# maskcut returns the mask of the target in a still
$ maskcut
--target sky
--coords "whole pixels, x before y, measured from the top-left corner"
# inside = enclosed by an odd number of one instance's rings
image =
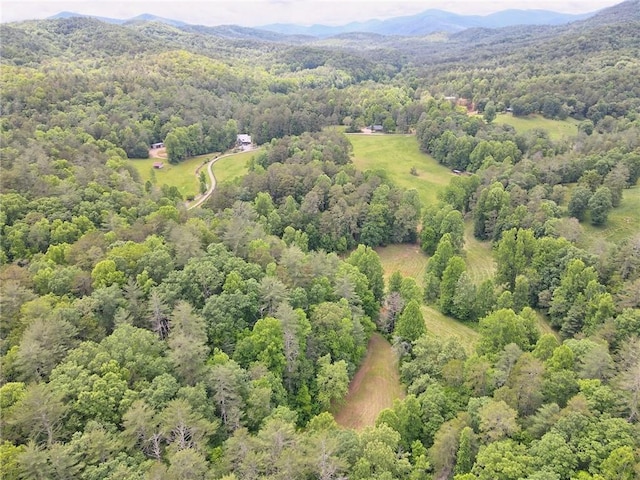
[[[364,21],[375,18],[382,19],[405,15],[411,15],[433,8],[463,14],[476,14],[483,15],[506,9],[539,9],[570,13],[586,13],[619,3],[623,0],[402,0],[207,0],[127,0],[0,0],[0,21],[5,22],[45,18],[63,11],[69,11],[82,14],[124,19],[146,13],[200,25],[214,25],[233,24],[251,27],[273,23],[281,23],[341,25],[354,21]]]

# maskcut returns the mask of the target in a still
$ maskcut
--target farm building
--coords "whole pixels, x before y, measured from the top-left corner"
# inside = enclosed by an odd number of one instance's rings
[[[151,148],[154,149],[164,148],[164,144],[163,142],[159,142],[151,145]]]

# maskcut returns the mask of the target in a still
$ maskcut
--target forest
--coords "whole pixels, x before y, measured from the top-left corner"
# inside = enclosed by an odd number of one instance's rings
[[[0,469],[5,480],[279,479],[630,480],[640,477],[640,220],[631,206],[640,196],[640,6],[638,0],[629,0],[585,20],[556,27],[509,27],[412,38],[346,34],[323,40],[228,27],[171,26],[149,21],[112,25],[88,17],[2,24],[0,39]],[[176,165],[196,155],[227,153],[244,132],[260,147],[249,160],[246,175],[219,184],[202,207],[189,210],[178,188],[152,179],[143,183],[132,162],[148,157],[151,143],[165,142],[169,163]],[[382,125],[380,136],[416,138],[423,160],[456,172],[427,204],[417,188],[400,187],[389,170],[356,168],[352,136],[371,125]],[[335,421],[374,336],[382,335],[394,350],[404,393],[362,429],[346,428]],[[425,274],[415,278],[387,268],[378,252],[388,245],[412,245],[426,261]],[[539,127],[523,132],[499,120],[505,116],[575,123],[576,134],[559,136]],[[425,306],[475,333],[471,349],[455,335],[435,335]],[[471,243],[485,246],[495,267],[482,279],[472,274]],[[417,183],[424,166],[406,163]],[[626,225],[612,222],[631,209]]]

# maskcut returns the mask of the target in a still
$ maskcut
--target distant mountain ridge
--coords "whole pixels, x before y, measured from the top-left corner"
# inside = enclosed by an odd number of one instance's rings
[[[285,35],[318,37],[323,38],[350,33],[370,33],[383,35],[412,36],[422,36],[437,32],[456,33],[471,28],[498,28],[519,25],[560,25],[593,17],[597,12],[581,14],[568,14],[542,10],[504,10],[486,16],[472,15],[461,15],[441,10],[431,9],[415,15],[396,17],[385,20],[371,20],[364,22],[354,22],[339,26],[316,25],[306,26],[291,24],[273,24],[256,27],[252,29]],[[128,19],[119,19],[87,15],[64,11],[55,15],[49,19],[61,19],[77,17],[94,18],[107,23],[120,25],[148,21],[160,22],[177,27],[188,27],[193,25],[184,22],[148,14],[144,14]]]
[[[326,37],[355,32],[405,36],[420,36],[438,32],[456,33],[471,28],[499,28],[517,25],[560,25],[586,19],[598,13],[594,12],[582,14],[568,14],[542,10],[504,10],[486,16],[472,15],[461,15],[441,10],[431,9],[414,15],[390,18],[386,20],[372,20],[365,22],[354,22],[340,26],[315,25],[309,26],[303,26],[292,24],[274,24],[261,26],[256,28],[289,35],[310,35],[318,37]]]
[[[176,20],[169,19],[146,13],[127,19],[119,19],[89,15],[81,14],[73,12],[64,11],[52,16],[48,17],[48,19],[63,19],[79,17],[82,18],[93,18],[111,24],[121,25],[138,22],[153,21],[164,23],[172,26],[181,27],[189,25],[188,23]]]

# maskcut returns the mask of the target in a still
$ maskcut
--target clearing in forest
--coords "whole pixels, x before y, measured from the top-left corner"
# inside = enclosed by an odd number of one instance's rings
[[[395,399],[404,398],[405,394],[399,376],[397,357],[390,344],[379,333],[374,333],[370,339],[365,359],[350,384],[348,394],[343,405],[333,411],[336,422],[341,426],[346,428],[359,429],[374,425],[378,415],[383,409],[392,407]]]
[[[449,169],[439,164],[435,159],[420,151],[418,141],[414,135],[382,135],[348,134],[347,136],[352,144],[354,154],[353,161],[358,170],[383,170],[397,186],[404,188],[415,188],[419,193],[423,206],[429,205],[437,202],[437,194],[448,185],[453,175]],[[417,175],[411,175],[411,167],[415,167]]]
[[[171,164],[165,158],[163,161],[163,167],[159,169],[153,167],[154,163],[158,162],[158,158],[140,159],[130,159],[129,161],[139,174],[143,183],[150,180],[152,184],[159,186],[166,184],[170,187],[175,186],[184,197],[194,196],[199,193],[199,182],[195,172],[199,166],[215,156],[217,154],[213,153],[189,158],[177,164]]]
[[[383,247],[378,247],[375,249],[383,266],[385,281],[397,270],[404,276],[414,278],[418,284],[422,286],[424,278],[428,256],[421,251],[420,247],[416,244],[394,244]]]
[[[218,183],[222,183],[236,179],[236,178],[245,176],[248,172],[248,161],[260,150],[252,150],[231,155],[221,159],[215,163],[212,169]]]
[[[420,286],[424,286],[424,275],[428,257],[421,251],[417,245],[406,244],[377,247],[376,251],[379,255],[386,280],[395,270],[399,271],[405,276],[412,276]],[[457,336],[467,352],[471,353],[479,334],[470,326],[443,314],[431,306],[424,305],[421,307],[428,333],[442,339],[453,336]],[[490,246],[486,247],[484,242],[477,242],[471,249],[476,264],[468,267],[475,281],[480,281],[492,273],[494,268],[493,261],[490,256]],[[489,260],[483,258],[482,253],[488,248],[489,254]]]
[[[457,337],[460,343],[468,354],[474,353],[475,345],[479,337],[478,331],[463,323],[445,315],[431,306],[422,305],[421,308],[427,330],[427,334],[442,340],[452,337]]]
[[[481,241],[474,237],[473,232],[473,221],[467,221],[465,225],[465,243],[464,248],[467,271],[471,279],[475,284],[479,284],[493,276],[495,272],[496,266],[493,257],[491,241]]]
[[[556,120],[544,118],[540,115],[531,115],[523,117],[514,116],[509,112],[504,114],[498,114],[494,122],[497,124],[505,124],[513,126],[518,133],[523,133],[535,129],[539,129],[548,132],[550,139],[558,141],[562,139],[576,136],[578,132],[577,126],[579,122],[575,119],[569,118],[565,120]]]
[[[602,226],[594,226],[590,224],[588,214],[586,220],[581,223],[584,233],[578,245],[597,251],[602,249],[605,243],[619,243],[640,233],[640,190],[640,183],[632,188],[623,190],[623,196],[619,206],[611,209],[606,224]]]

